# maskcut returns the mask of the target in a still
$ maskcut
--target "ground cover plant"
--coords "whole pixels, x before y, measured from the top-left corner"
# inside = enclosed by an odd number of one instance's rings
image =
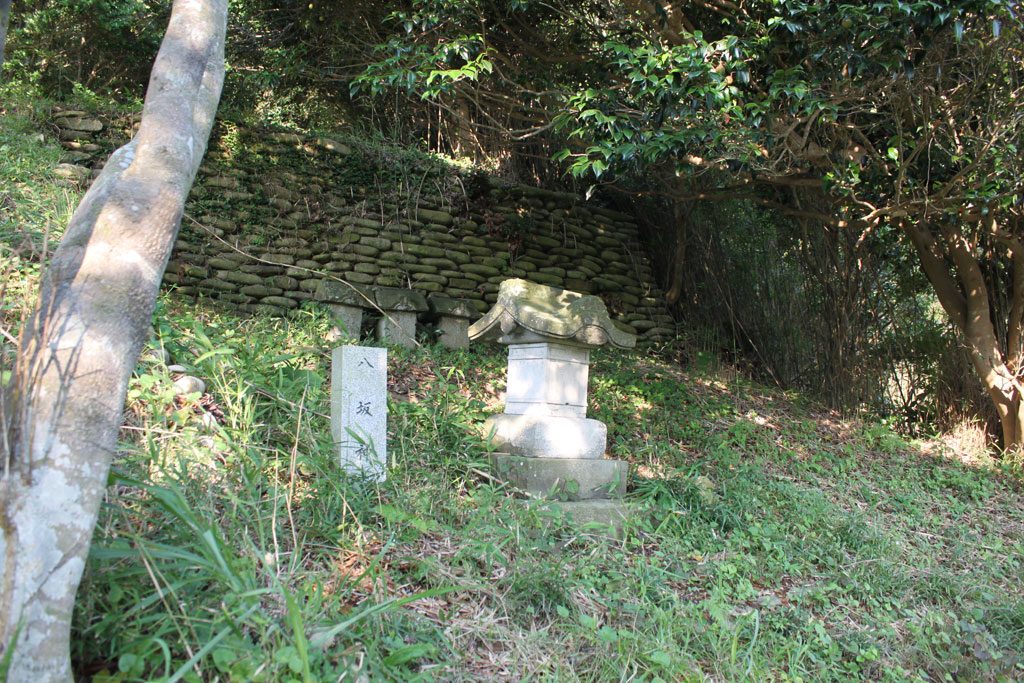
[[[186,303],[169,290],[161,299],[149,348],[132,379],[118,458],[76,612],[74,661],[80,678],[96,681],[527,680],[1013,680],[1022,677],[1024,509],[1019,469],[979,456],[973,459],[937,440],[904,442],[884,425],[843,419],[794,394],[764,388],[679,345],[636,352],[596,352],[591,374],[591,416],[608,423],[611,455],[631,462],[629,497],[636,512],[618,540],[605,540],[597,529],[576,529],[518,500],[489,475],[487,444],[474,430],[486,415],[500,410],[505,360],[499,347],[483,345],[455,353],[426,342],[416,351],[389,349],[390,451],[395,464],[386,484],[374,487],[343,475],[331,449],[327,414],[330,323],[321,310],[303,309],[286,318],[239,318],[206,303]],[[48,174],[58,152],[35,138],[29,118],[0,129],[6,199],[0,219],[5,360],[43,257],[48,221],[61,226],[59,197],[72,206],[79,189]],[[207,383],[204,393],[176,398],[168,363],[180,364]]]
[[[906,444],[885,427],[844,421],[793,398],[711,369],[685,374],[657,354],[598,353],[592,374],[592,415],[609,423],[611,453],[632,463],[630,498],[637,512],[619,541],[602,540],[597,529],[577,531],[516,501],[487,474],[487,445],[473,430],[486,414],[500,409],[504,360],[497,346],[454,352],[427,344],[417,351],[389,350],[390,444],[394,467],[386,484],[372,487],[345,476],[333,460],[327,416],[328,319],[308,310],[290,319],[237,319],[210,306],[181,306],[170,295],[158,315],[154,344],[208,382],[205,395],[175,399],[161,354],[152,352],[133,380],[122,452],[83,587],[76,625],[79,672],[99,680],[336,680],[340,677],[403,680],[559,680],[680,679],[879,680],[1008,679],[1021,675],[1024,609],[1020,585],[1024,516],[1019,480],[989,464],[965,465],[933,444]]]

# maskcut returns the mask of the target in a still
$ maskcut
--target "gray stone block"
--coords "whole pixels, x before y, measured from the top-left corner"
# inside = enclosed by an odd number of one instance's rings
[[[362,307],[339,304],[328,304],[332,317],[336,324],[336,327],[340,336],[356,339],[360,338],[360,334],[363,312]]]
[[[438,341],[445,347],[455,349],[467,348],[469,345],[469,338],[468,334],[469,320],[466,318],[447,316],[440,316],[437,322],[437,326],[439,333]]]
[[[377,335],[379,339],[411,349],[417,346],[415,341],[417,313],[386,309],[377,324]]]
[[[386,426],[387,406],[386,377],[387,362],[385,349],[353,346],[341,346],[332,351],[331,400],[331,433],[338,450],[341,466],[347,471],[381,481],[386,478],[387,456]]]
[[[320,281],[315,292],[315,300],[333,304],[338,304],[346,306],[367,307],[372,306],[373,298],[371,290],[361,286],[335,280],[325,280]]]
[[[581,529],[592,527],[612,538],[621,537],[623,524],[631,513],[630,506],[621,500],[611,499],[596,499],[592,500],[556,502],[552,501],[530,501],[530,507],[541,513],[556,516],[564,523],[569,524]]]
[[[368,274],[355,271],[346,271],[343,278],[353,283],[368,285],[373,283],[374,277]]]
[[[452,215],[443,211],[437,211],[423,208],[419,208],[416,215],[420,221],[439,224],[446,227],[452,223]]]
[[[537,415],[511,415],[503,413],[489,417],[483,424],[483,436],[490,439],[495,448],[522,456],[550,459],[580,459],[597,460],[603,457],[607,442],[607,428],[605,424],[594,419]]]
[[[589,350],[579,346],[542,341],[535,343],[515,343],[509,346],[508,359],[507,387],[505,413],[519,415],[544,415],[581,418],[586,417],[586,403],[589,363]]]
[[[296,300],[288,297],[272,295],[263,297],[261,303],[272,305],[288,309],[297,307],[298,303]]]
[[[502,453],[496,453],[491,456],[492,468],[499,479],[527,493],[532,497],[552,500],[571,501],[616,498],[624,497],[628,472],[628,463],[616,460],[566,459],[533,458]]]
[[[478,311],[468,301],[437,294],[432,294],[427,297],[429,308],[436,315],[472,319],[476,320],[479,316]]]
[[[382,309],[386,311],[419,312],[425,312],[428,308],[427,301],[423,294],[408,289],[384,287],[376,287],[374,291],[376,303]]]

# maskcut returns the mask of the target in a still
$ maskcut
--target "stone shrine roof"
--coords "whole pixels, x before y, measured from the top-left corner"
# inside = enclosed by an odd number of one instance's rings
[[[518,333],[593,347],[609,344],[619,348],[633,348],[637,337],[618,328],[610,318],[602,300],[595,296],[547,286],[520,279],[508,279],[501,283],[497,301],[487,313],[469,328],[469,339],[494,339],[506,343]]]

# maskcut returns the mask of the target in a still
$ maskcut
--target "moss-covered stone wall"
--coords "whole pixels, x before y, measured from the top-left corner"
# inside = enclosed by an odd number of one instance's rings
[[[456,169],[424,155],[355,138],[336,139],[247,130],[222,122],[217,128],[186,209],[186,217],[164,280],[182,295],[209,297],[244,310],[282,314],[312,299],[321,278],[339,278],[356,284],[404,287],[466,299],[483,313],[496,299],[499,283],[510,276],[602,296],[613,317],[646,340],[661,340],[675,332],[632,219],[574,195],[503,183],[478,173]]]

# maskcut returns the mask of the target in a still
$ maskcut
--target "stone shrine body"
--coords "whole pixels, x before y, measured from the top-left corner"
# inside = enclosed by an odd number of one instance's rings
[[[499,477],[535,498],[555,501],[578,522],[593,521],[618,523],[623,515],[621,503],[614,500],[624,494],[628,467],[625,462],[604,459],[608,431],[604,423],[586,417],[590,350],[606,344],[628,349],[635,345],[635,337],[614,326],[600,298],[512,278],[501,283],[497,304],[468,330],[470,339],[492,339],[509,347],[505,413],[489,417],[483,428],[499,452],[492,457]]]

